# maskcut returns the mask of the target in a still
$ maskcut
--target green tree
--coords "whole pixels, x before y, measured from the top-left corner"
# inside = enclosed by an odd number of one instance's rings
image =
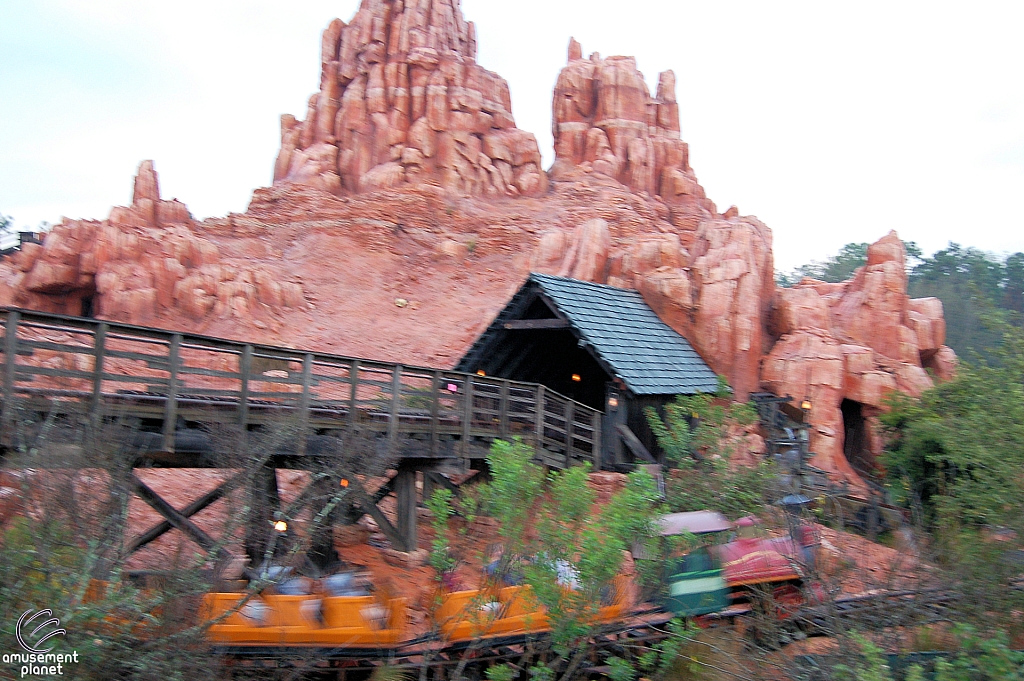
[[[481,489],[481,510],[499,521],[498,533],[505,543],[502,558],[522,573],[551,620],[556,651],[565,656],[574,653],[563,675],[568,676],[582,658],[577,659],[586,646],[579,643],[589,634],[596,611],[614,592],[613,580],[621,569],[623,552],[655,535],[654,519],[657,508],[657,490],[653,480],[643,468],[630,474],[624,490],[615,495],[602,509],[597,506],[594,493],[588,484],[589,466],[579,466],[545,476],[542,468],[531,462],[532,449],[520,441],[511,442],[495,441],[488,458],[492,480]]]
[[[799,282],[802,278],[806,277],[834,283],[845,281],[851,277],[857,269],[865,264],[867,260],[868,243],[849,243],[842,247],[837,255],[829,257],[823,261],[813,261],[796,268],[792,273],[779,275],[779,284],[785,286],[792,286]]]
[[[887,429],[884,458],[888,484],[895,500],[913,510],[928,534],[935,560],[949,572],[950,581],[959,585],[967,597],[961,600],[961,614],[968,618],[975,615],[984,620],[992,612],[1005,614],[1024,603],[1021,592],[1006,587],[1020,570],[1012,558],[1013,536],[1024,536],[1024,332],[1004,320],[1000,314],[990,314],[986,321],[1003,336],[993,362],[963,363],[954,379],[925,392],[918,400],[899,395],[890,399],[890,410],[880,418]]]
[[[664,407],[664,416],[650,407],[645,413],[659,444],[674,468],[666,481],[668,503],[672,511],[715,509],[733,518],[757,512],[763,507],[768,484],[772,477],[769,464],[765,463],[754,468],[738,467],[733,471],[729,461],[735,452],[735,434],[758,420],[756,410],[751,405],[728,402],[728,395],[723,386],[717,394],[681,395]]]

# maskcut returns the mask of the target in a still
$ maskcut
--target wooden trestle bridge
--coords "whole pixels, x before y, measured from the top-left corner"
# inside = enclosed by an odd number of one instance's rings
[[[241,342],[91,319],[0,307],[2,366],[0,445],[8,452],[18,447],[19,424],[32,418],[66,416],[98,424],[112,415],[136,417],[145,429],[133,467],[225,467],[209,440],[196,435],[221,426],[235,429],[242,437],[255,430],[292,423],[296,434],[286,449],[266,453],[263,474],[254,476],[253,491],[267,501],[266,519],[278,502],[275,469],[331,470],[330,447],[323,447],[326,437],[338,444],[354,433],[394,458],[397,474],[377,493],[357,495],[355,512],[369,513],[399,551],[416,549],[416,472],[435,484],[447,484],[438,471],[470,468],[471,462],[483,458],[494,439],[518,437],[534,448],[536,462],[558,470],[585,461],[601,469],[602,413],[538,385],[476,375]],[[130,545],[135,550],[173,527],[180,530],[209,552],[217,543],[188,518],[222,497],[237,482],[236,478],[178,510],[133,475],[134,491],[166,520],[133,540]],[[396,528],[376,505],[389,492],[395,492],[398,510]],[[261,553],[259,540],[246,542],[251,560]]]

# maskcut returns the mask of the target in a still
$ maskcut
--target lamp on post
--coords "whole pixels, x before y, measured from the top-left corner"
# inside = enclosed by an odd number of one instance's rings
[[[797,476],[798,486],[797,493],[803,492],[803,486],[804,464],[809,446],[808,419],[809,414],[812,408],[812,403],[809,397],[805,397],[800,404],[800,408],[802,412],[802,426],[800,433],[798,451],[798,465],[799,467]]]

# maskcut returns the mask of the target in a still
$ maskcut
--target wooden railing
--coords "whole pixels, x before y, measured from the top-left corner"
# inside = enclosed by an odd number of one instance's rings
[[[255,344],[96,320],[55,315],[0,307],[2,366],[2,432],[8,437],[19,409],[77,410],[95,417],[114,409],[163,424],[163,451],[175,451],[175,426],[179,419],[208,423],[232,423],[244,428],[281,421],[282,415],[299,419],[303,442],[306,433],[353,429],[371,431],[394,442],[414,440],[421,444],[419,456],[437,457],[448,451],[467,458],[471,442],[518,436],[535,448],[537,462],[560,469],[587,460],[600,469],[601,413],[538,385],[469,374]]]

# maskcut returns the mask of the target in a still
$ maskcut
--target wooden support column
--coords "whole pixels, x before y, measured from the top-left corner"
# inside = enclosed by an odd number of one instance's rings
[[[591,415],[592,441],[592,447],[593,467],[595,471],[599,471],[603,469],[602,446],[602,435],[603,421],[601,412],[596,412]]]
[[[177,415],[178,374],[180,358],[180,347],[182,336],[176,333],[171,338],[169,349],[169,368],[168,391],[165,404],[163,431],[163,450],[172,454],[175,450],[175,435]]]
[[[310,539],[310,547],[307,554],[313,564],[320,570],[325,570],[331,565],[337,563],[339,557],[334,548],[334,524],[340,519],[343,509],[342,505],[338,504],[322,521],[317,527],[312,528],[312,533]],[[340,478],[336,475],[329,475],[312,483],[313,489],[313,502],[311,506],[311,514],[314,519],[326,505],[330,503],[336,493],[340,492]]]
[[[16,413],[16,400],[14,388],[16,375],[17,353],[17,330],[20,318],[20,313],[16,311],[9,311],[5,327],[4,354],[3,394],[3,407],[0,416],[0,429],[4,444],[10,445],[13,441],[12,428]]]
[[[395,548],[402,551],[415,551],[417,547],[417,525],[416,472],[414,467],[404,464],[400,464],[393,485],[397,498],[397,529],[404,546]]]
[[[246,531],[246,551],[250,561],[250,567],[255,569],[263,563],[271,532],[275,512],[279,510],[280,504],[275,467],[269,463],[255,472],[249,492],[249,515]]]

